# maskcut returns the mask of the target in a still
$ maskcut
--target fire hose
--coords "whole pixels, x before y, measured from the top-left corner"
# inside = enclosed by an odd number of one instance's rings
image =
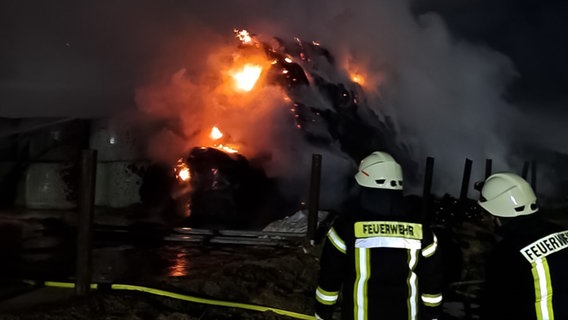
[[[115,290],[139,291],[156,295],[168,297],[200,304],[236,308],[262,312],[273,312],[277,314],[298,319],[312,320],[316,317],[309,315],[303,314],[286,310],[270,307],[256,305],[243,303],[226,301],[202,298],[158,289],[141,286],[125,284],[112,284],[108,285],[90,284],[90,289],[94,290],[105,287]],[[69,282],[65,282],[49,281],[39,282],[27,280],[25,283],[33,285],[42,285],[47,287],[68,288],[75,288],[75,283]]]

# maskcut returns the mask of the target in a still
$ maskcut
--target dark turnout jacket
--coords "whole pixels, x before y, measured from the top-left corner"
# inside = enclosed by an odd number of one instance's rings
[[[514,218],[503,226],[501,232],[501,237],[488,262],[485,288],[482,301],[483,319],[516,319],[520,320],[545,319],[568,319],[568,249],[568,230],[560,226],[544,220],[536,214]]]
[[[420,319],[426,308],[430,310],[429,315],[438,312],[442,301],[443,276],[439,259],[436,236],[428,226],[405,214],[383,215],[360,208],[354,208],[355,212],[340,216],[329,231],[322,249],[319,278],[316,293],[316,319],[330,319],[336,304],[340,302],[342,319],[383,319],[388,320],[405,319]]]

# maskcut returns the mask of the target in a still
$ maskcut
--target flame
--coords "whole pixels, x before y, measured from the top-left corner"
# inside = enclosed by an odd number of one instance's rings
[[[180,158],[177,162],[175,169],[176,177],[178,180],[186,182],[190,180],[191,178],[191,173],[189,168],[187,164]]]
[[[239,71],[231,73],[231,75],[235,81],[237,89],[241,91],[247,91],[245,92],[251,91],[254,87],[260,76],[263,68],[259,65],[247,63]]]
[[[222,144],[218,144],[220,145],[215,145],[216,148],[226,152],[229,153],[237,153],[238,151],[238,150]]]
[[[365,84],[365,77],[361,74],[356,72],[351,74],[350,73],[350,77],[353,82],[357,83],[362,86],[366,85]]]
[[[217,140],[223,137],[223,133],[215,126],[211,129],[210,136],[213,140]]]
[[[219,143],[214,143],[213,146],[214,147],[220,150],[224,151],[228,153],[237,153],[238,149],[234,146],[230,146],[225,144]],[[211,130],[209,136],[212,140],[216,141],[221,139],[224,135],[218,127],[214,126]]]
[[[243,29],[243,30],[234,29],[235,34],[236,32],[236,37],[244,44],[251,44],[252,42],[252,38],[249,32],[248,31]]]

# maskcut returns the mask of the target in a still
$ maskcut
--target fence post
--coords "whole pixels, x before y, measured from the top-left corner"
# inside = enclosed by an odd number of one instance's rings
[[[319,154],[312,154],[312,160],[311,175],[309,196],[308,209],[308,230],[307,235],[309,240],[312,245],[315,244],[317,228],[318,218],[319,200],[320,188],[321,166],[322,156]]]
[[[472,164],[472,160],[466,158],[464,170],[460,195],[460,200],[464,200],[467,198],[468,192],[468,188],[470,179]]]
[[[83,150],[81,160],[81,166],[79,204],[79,213],[77,225],[77,241],[76,264],[76,276],[75,293],[82,296],[87,295],[90,288],[92,267],[91,265],[92,243],[92,231],[93,213],[96,177],[96,166],[97,150]]]
[[[528,173],[530,165],[529,166],[530,162],[529,161],[525,161],[523,164],[522,172],[521,175],[523,179],[527,180],[528,178]]]
[[[533,189],[533,190],[536,194],[537,180],[537,168],[536,161],[533,160],[531,163],[531,185]]]
[[[486,159],[485,168],[485,179],[487,179],[492,173],[492,159]]]
[[[422,214],[425,221],[430,221],[429,210],[429,204],[431,193],[431,189],[433,177],[433,173],[434,157],[427,157],[426,161],[425,176],[423,189],[422,200]]]

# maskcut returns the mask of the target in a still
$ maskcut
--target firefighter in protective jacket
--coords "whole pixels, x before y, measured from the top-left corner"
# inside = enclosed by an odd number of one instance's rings
[[[334,222],[328,233],[322,249],[318,286],[316,290],[316,319],[331,319],[336,305],[340,305],[342,319],[383,319],[387,320],[408,319],[435,319],[440,312],[442,297],[443,276],[437,250],[437,237],[427,225],[420,222],[418,212],[410,212],[403,197],[403,176],[401,167],[389,153],[376,151],[362,160],[355,176],[357,193],[346,205],[344,211]]]
[[[490,213],[497,227],[499,240],[491,255],[487,265],[485,286],[482,301],[483,319],[517,319],[521,320],[538,319],[568,319],[568,237],[568,230],[562,226],[549,222],[538,214],[537,198],[531,186],[521,177],[512,173],[497,173],[488,177],[482,185],[480,198],[478,204],[486,211]]]

